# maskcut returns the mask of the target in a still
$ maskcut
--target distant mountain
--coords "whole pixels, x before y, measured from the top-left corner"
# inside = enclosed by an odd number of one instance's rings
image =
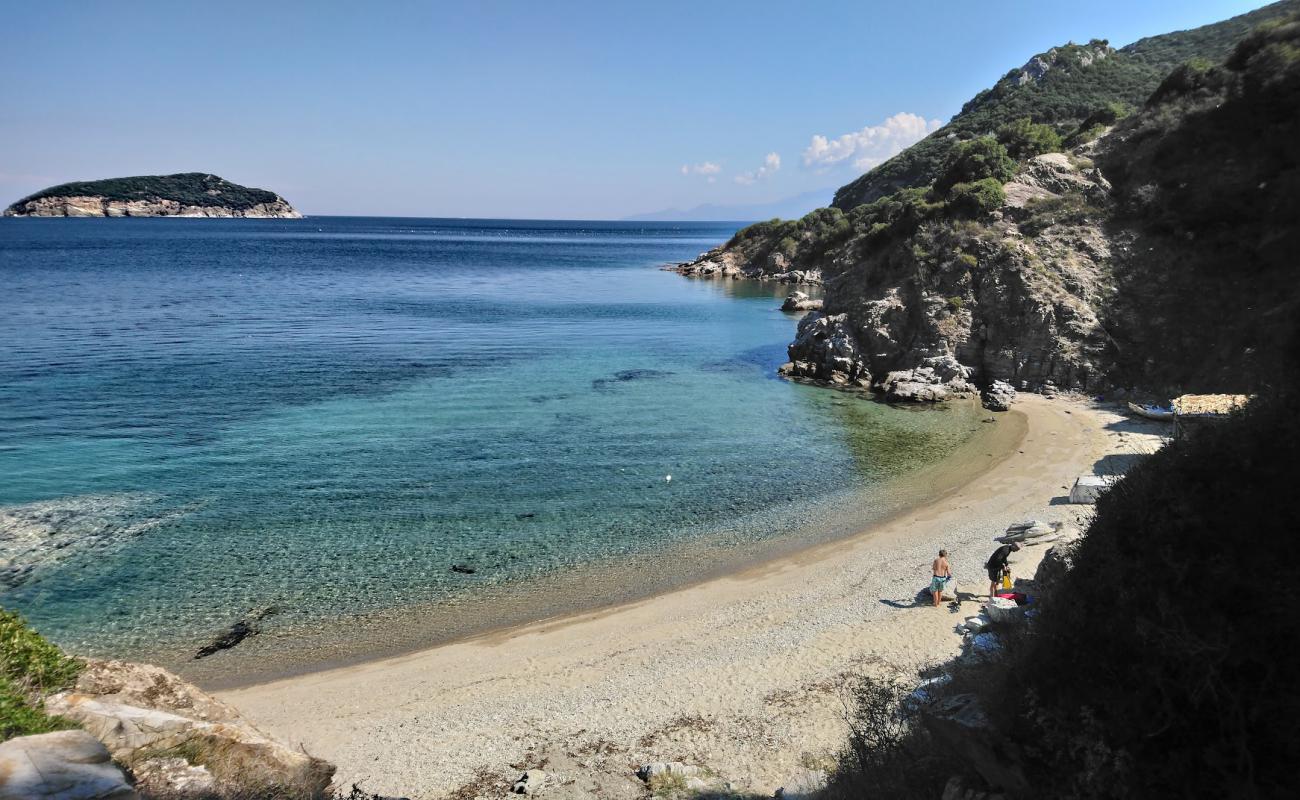
[[[726,205],[714,204],[703,204],[687,210],[671,209],[635,215],[623,218],[627,221],[747,221],[768,220],[773,218],[796,219],[817,208],[828,205],[834,193],[834,188],[826,188],[808,192],[795,196],[767,203]]]
[[[146,217],[169,216],[198,217],[301,218],[300,214],[278,195],[270,191],[242,186],[208,173],[181,173],[161,176],[139,176],[67,183],[51,187],[17,201],[4,210],[4,216],[77,217]]]

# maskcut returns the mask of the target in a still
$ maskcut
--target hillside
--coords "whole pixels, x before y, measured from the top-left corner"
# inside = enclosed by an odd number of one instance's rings
[[[238,185],[212,174],[200,173],[180,173],[160,176],[139,176],[66,183],[48,188],[17,201],[4,210],[4,216],[181,216],[204,217],[273,217],[296,218],[301,216],[280,196],[270,191]]]
[[[832,205],[845,211],[907,187],[930,185],[948,161],[961,141],[994,133],[1002,126],[1023,117],[1053,127],[1062,137],[1113,121],[1118,111],[1139,107],[1171,69],[1194,58],[1217,64],[1225,58],[1237,41],[1258,24],[1300,11],[1300,0],[1286,0],[1228,20],[1194,29],[1145,38],[1116,51],[1104,40],[1094,40],[1084,45],[1068,44],[1032,57],[1023,67],[1011,70],[992,87],[969,101],[949,123],[920,142],[838,190]]]
[[[1110,99],[1133,92],[1131,63],[1116,72],[1118,54],[1101,43],[1060,48],[1044,57],[1046,72],[1017,86],[1014,74],[970,102],[957,122],[966,126],[1004,114],[1022,114],[989,135],[943,144],[952,149],[931,164],[933,141],[928,138],[899,157],[929,169],[925,185],[903,188],[864,204],[819,210],[799,220],[759,223],[680,271],[749,277],[808,276],[824,280],[824,313],[805,317],[784,371],[795,377],[870,386],[897,399],[937,399],[1004,380],[1022,388],[1069,387],[1093,392],[1129,386],[1171,396],[1186,391],[1253,391],[1268,385],[1282,358],[1278,330],[1295,308],[1296,289],[1285,253],[1295,253],[1296,173],[1300,87],[1292,25],[1278,25],[1277,15],[1300,7],[1293,1],[1264,8],[1248,19],[1275,18],[1268,31],[1250,35],[1217,67],[1202,55],[1155,81],[1131,114],[1121,107],[1065,127],[1034,119],[1062,119],[1064,90],[1043,93],[1055,72],[1061,85],[1100,87],[1099,76],[1122,77]],[[1223,54],[1223,39],[1243,29],[1242,18],[1202,29],[1145,40],[1139,55]]]

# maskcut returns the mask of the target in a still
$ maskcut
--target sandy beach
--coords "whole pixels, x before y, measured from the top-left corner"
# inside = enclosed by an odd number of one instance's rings
[[[543,767],[563,780],[548,796],[637,796],[645,791],[632,772],[639,762],[677,760],[703,766],[741,790],[767,794],[827,760],[846,742],[842,689],[848,677],[871,669],[911,672],[958,655],[962,640],[954,627],[979,607],[968,601],[961,613],[914,604],[938,547],[949,549],[955,576],[964,592],[987,591],[982,564],[996,545],[992,540],[1011,522],[1029,517],[1079,526],[1092,508],[1063,503],[1075,476],[1112,471],[1130,457],[1157,449],[1163,425],[1138,421],[1083,401],[1022,395],[1009,414],[1022,416],[1025,434],[1008,456],[939,498],[856,535],[739,573],[612,609],[531,625],[394,658],[324,671],[219,693],[263,730],[338,765],[338,784],[360,783],[366,791],[419,798],[501,796],[522,768]],[[1047,547],[1026,547],[1012,560],[1015,574],[1030,575]],[[647,564],[646,569],[672,569],[672,564]]]

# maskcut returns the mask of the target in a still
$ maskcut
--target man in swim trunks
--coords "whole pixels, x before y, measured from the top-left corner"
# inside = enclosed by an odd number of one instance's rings
[[[948,579],[952,579],[946,550],[941,549],[937,557],[932,564],[932,579],[930,587],[934,606],[938,607],[941,603],[942,592]]]
[[[1021,549],[1017,543],[1010,543],[999,547],[992,555],[986,563],[986,567],[990,581],[989,598],[993,597],[997,590],[997,586],[1008,566],[1010,554]]]

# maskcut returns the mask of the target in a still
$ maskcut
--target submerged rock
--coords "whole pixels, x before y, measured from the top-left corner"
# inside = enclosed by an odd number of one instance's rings
[[[232,624],[230,628],[208,644],[200,648],[194,656],[195,661],[209,656],[221,651],[235,647],[248,637],[258,635],[261,631],[260,622],[265,618],[279,612],[276,607],[269,607],[251,612],[243,618]]]

